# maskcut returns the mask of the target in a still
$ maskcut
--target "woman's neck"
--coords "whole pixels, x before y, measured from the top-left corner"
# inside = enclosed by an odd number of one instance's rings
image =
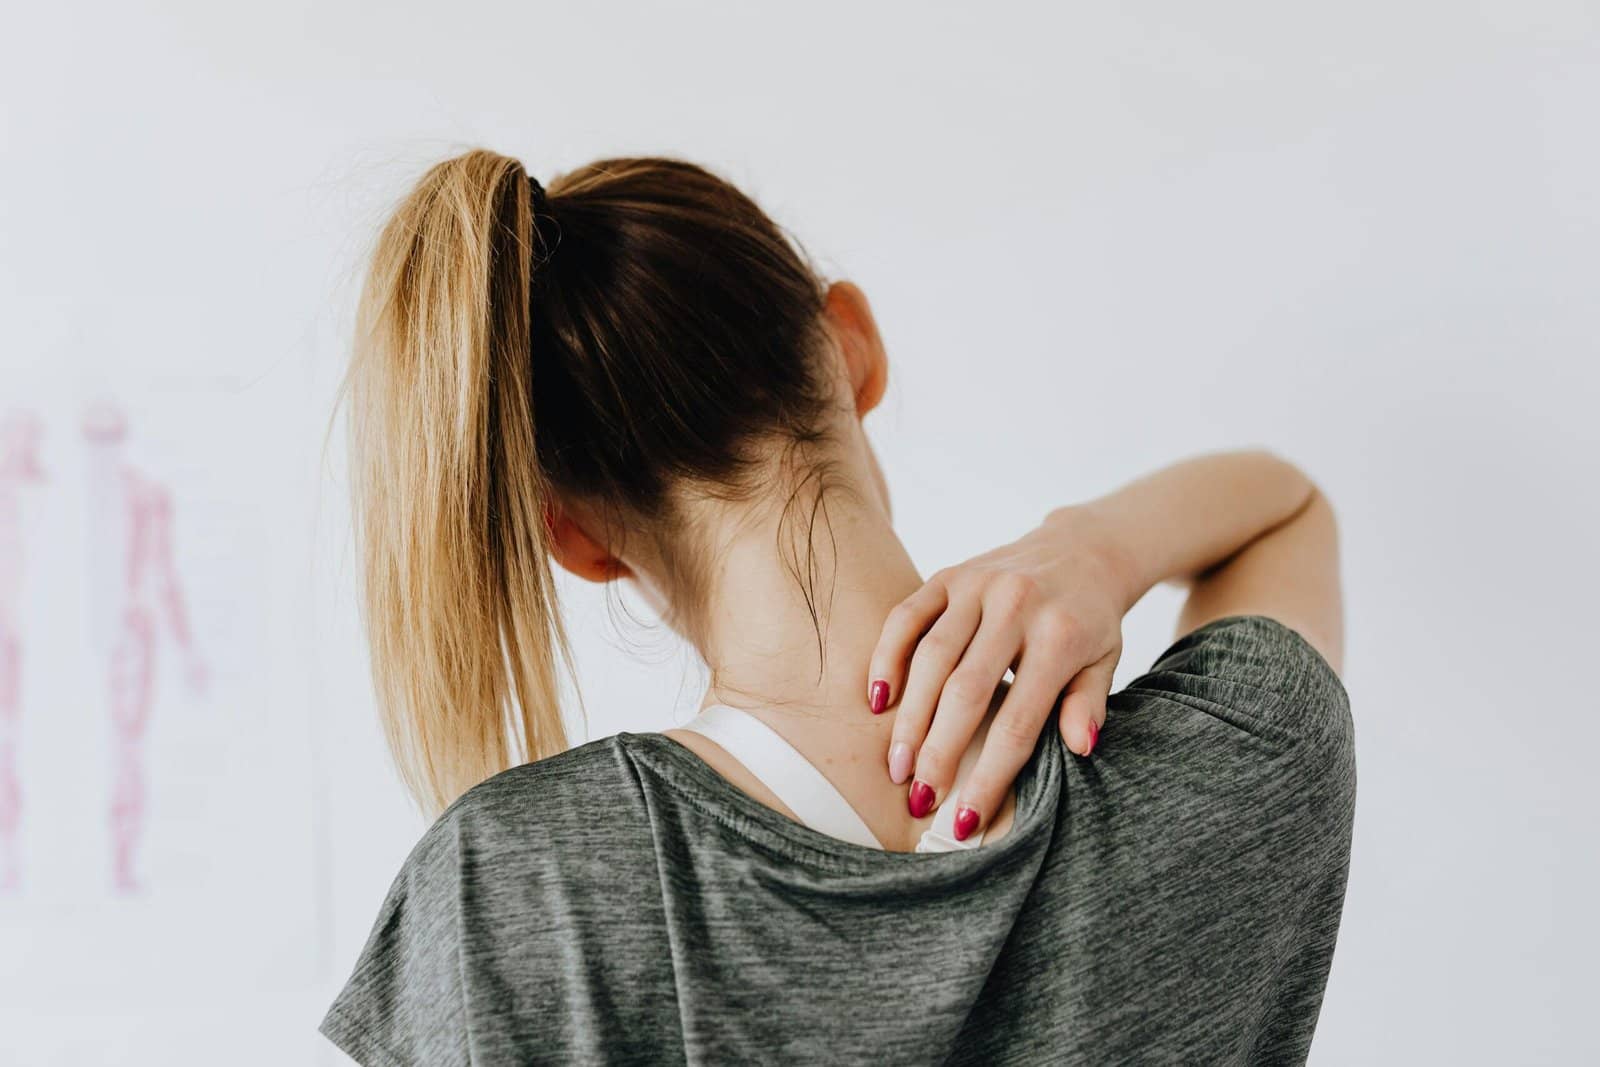
[[[872,715],[867,702],[869,660],[889,611],[923,584],[921,578],[882,510],[833,506],[813,530],[815,588],[809,598],[794,573],[807,574],[806,566],[787,566],[774,550],[780,532],[775,526],[745,527],[719,549],[699,647],[712,673],[701,707],[724,703],[746,710],[773,728],[830,779],[887,849],[910,852],[933,818],[912,819],[906,807],[906,786],[893,784],[888,776],[887,753],[895,715]],[[790,817],[795,817],[755,775],[702,735],[686,730],[668,730],[666,735],[695,752],[734,785]],[[1012,806],[1009,802],[991,823],[986,839],[1001,836],[1009,827]]]
[[[883,512],[867,504],[832,502],[811,528],[809,548],[804,527],[795,535],[775,522],[745,525],[717,547],[699,647],[712,675],[704,704],[723,703],[746,708],[763,707],[793,718],[820,719],[851,727],[876,720],[866,708],[869,660],[888,612],[923,584],[920,576]],[[791,550],[774,551],[781,543]]]

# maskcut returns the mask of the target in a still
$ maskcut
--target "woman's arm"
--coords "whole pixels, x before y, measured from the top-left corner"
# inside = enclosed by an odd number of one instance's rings
[[[1009,668],[1014,681],[987,734],[982,753],[958,800],[957,834],[964,837],[995,812],[1059,701],[1059,728],[1069,749],[1086,756],[1093,750],[1121,649],[1121,619],[1151,587],[1165,581],[1187,581],[1191,591],[1180,618],[1180,634],[1230,614],[1265,614],[1297,630],[1337,667],[1342,645],[1342,614],[1332,511],[1314,485],[1298,468],[1265,452],[1253,451],[1203,456],[1168,467],[1098,500],[1053,511],[1041,526],[1017,542],[938,573],[890,615],[873,656],[871,679],[884,681],[900,701],[890,751],[907,745],[916,777],[945,799],[961,756],[988,710],[991,695]],[[955,618],[978,618],[976,626],[951,626]]]
[[[1299,469],[1267,452],[1252,451],[1198,457],[1161,470],[1099,500],[1051,513],[1044,526],[1059,526],[1057,539],[1068,552],[1085,525],[1099,524],[1106,551],[1116,559],[1125,585],[1120,596],[1126,612],[1154,586],[1167,581],[1187,582],[1191,591],[1178,621],[1179,636],[1218,618],[1238,614],[1266,615],[1300,632],[1337,670],[1342,660],[1342,607],[1334,515],[1325,497]]]

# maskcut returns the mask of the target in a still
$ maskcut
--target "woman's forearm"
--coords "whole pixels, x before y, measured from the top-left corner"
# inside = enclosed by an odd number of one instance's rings
[[[1102,498],[1054,511],[1045,520],[1045,529],[1078,541],[1087,536],[1099,541],[1117,578],[1125,606],[1129,609],[1157,583],[1190,580],[1225,562],[1266,533],[1293,519],[1314,498],[1317,489],[1307,476],[1291,464],[1263,450],[1206,455],[1186,460],[1141,478]]]

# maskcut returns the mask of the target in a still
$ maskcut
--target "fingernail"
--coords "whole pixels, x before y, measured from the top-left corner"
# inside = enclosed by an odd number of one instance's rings
[[[905,782],[910,775],[912,768],[912,754],[909,744],[902,742],[895,742],[891,747],[889,754],[889,771],[892,782],[897,785]]]
[[[979,814],[974,808],[962,804],[957,810],[953,825],[955,840],[964,841],[977,827],[980,819]]]
[[[878,715],[885,710],[888,704],[889,696],[889,684],[883,680],[874,680],[871,684],[869,690],[869,704],[871,712]]]
[[[910,814],[913,818],[920,818],[926,815],[933,805],[935,797],[934,790],[926,783],[916,779],[911,785],[908,796],[908,807]]]
[[[1096,744],[1099,730],[1098,726],[1092,718],[1087,726],[1088,742],[1084,755],[1087,756],[1091,754]]]

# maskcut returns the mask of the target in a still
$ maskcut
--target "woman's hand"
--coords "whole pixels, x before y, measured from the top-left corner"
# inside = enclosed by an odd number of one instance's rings
[[[1059,728],[1068,749],[1085,757],[1091,753],[1106,715],[1106,701],[1122,648],[1121,621],[1131,605],[1129,568],[1119,556],[1116,541],[1088,508],[1067,508],[1053,513],[1043,526],[1014,543],[937,573],[889,614],[870,664],[869,703],[874,713],[898,705],[889,755],[890,776],[897,784],[913,779],[907,803],[913,817],[921,817],[947,797],[960,763],[1008,668],[1016,674],[989,728],[977,764],[963,786],[955,821],[955,836],[962,840],[998,811],[1012,782],[1030,757],[1049,716],[1060,702]]]
[[[1015,679],[989,727],[978,763],[962,789],[955,820],[956,837],[964,838],[995,813],[1018,772],[1028,760],[1051,710],[1061,701],[1059,727],[1069,750],[1087,756],[1094,748],[1121,647],[1121,620],[1134,603],[1160,581],[1182,581],[1190,586],[1180,633],[1227,614],[1264,613],[1294,626],[1336,665],[1343,645],[1334,518],[1314,485],[1293,465],[1265,451],[1249,450],[1196,457],[1152,473],[1096,501],[1054,511],[1039,529],[1011,545],[938,573],[890,614],[871,661],[869,703],[875,713],[899,702],[890,751],[890,775],[897,784],[915,776],[907,801],[913,817],[922,817],[944,796],[1007,668],[1015,670]]]

